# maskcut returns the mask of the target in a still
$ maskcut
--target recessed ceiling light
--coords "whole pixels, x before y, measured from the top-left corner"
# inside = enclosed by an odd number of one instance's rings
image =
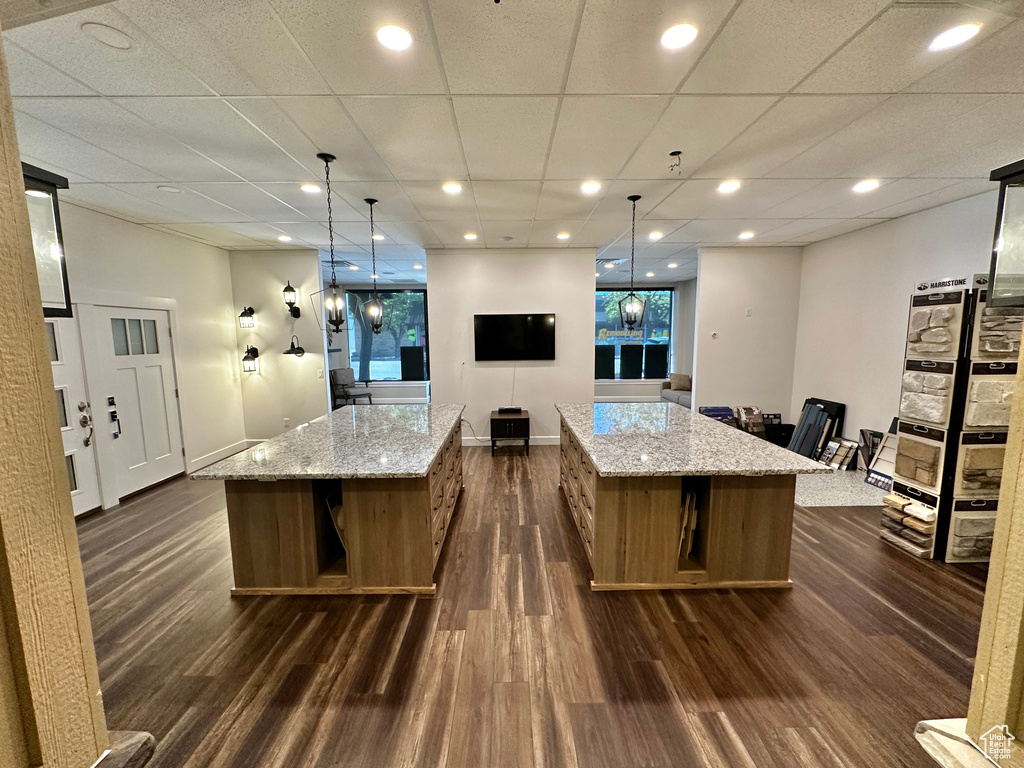
[[[599,272],[595,272],[595,277],[599,277],[601,273]]]
[[[464,239],[468,240],[469,241],[473,241],[477,239],[477,235],[471,232],[464,235]]]
[[[664,236],[661,231],[653,231],[648,235],[648,239],[652,241],[656,241],[662,239]]]
[[[646,277],[652,277],[654,276],[654,272],[647,272],[646,275]]]
[[[855,184],[852,189],[855,193],[862,194],[876,190],[881,185],[878,179],[866,179]]]
[[[752,239],[755,235],[754,231],[745,231],[740,233],[738,237],[741,240],[747,240]]]
[[[371,278],[377,280],[375,279],[379,279],[379,275],[375,274],[371,275]]]
[[[181,193],[181,189],[173,186],[167,185],[158,185],[157,190],[168,193],[174,194]]]
[[[374,241],[383,241],[385,238],[385,236],[381,234],[375,234],[371,236]]]
[[[928,50],[932,52],[946,50],[961,45],[976,36],[980,30],[980,24],[974,23],[969,23],[954,27],[942,33],[935,37],[929,46]]]
[[[597,193],[601,188],[600,182],[594,181],[587,181],[581,184],[581,190],[584,194],[588,194],[588,195]]]
[[[663,34],[661,38],[661,45],[665,48],[671,50],[676,50],[687,46],[694,41],[697,36],[698,32],[697,28],[693,25],[688,23],[683,23],[668,28]]]
[[[607,269],[613,268],[615,266],[613,262],[606,262],[603,266]]]
[[[300,186],[300,190],[308,194],[318,194],[321,192],[321,188],[315,184],[304,184]]]
[[[86,22],[79,27],[82,32],[99,43],[119,51],[129,51],[135,46],[132,38],[120,30],[108,25],[94,22]]]
[[[359,269],[357,265],[354,264],[350,264],[348,268],[351,270],[357,270]]]
[[[292,241],[292,237],[291,237],[287,235],[280,235],[276,238],[282,242],[288,242]]]
[[[443,184],[442,188],[444,192],[450,195],[455,195],[461,193],[462,187],[460,184],[453,182]]]
[[[741,186],[741,182],[736,180],[728,180],[723,182],[718,186],[717,191],[722,194],[730,194],[738,190]]]
[[[398,51],[407,49],[411,46],[412,40],[411,34],[403,28],[395,25],[387,25],[377,29],[377,39],[383,46],[389,49]]]
[[[673,269],[678,267],[678,264],[676,263],[669,263],[667,266],[668,268]]]
[[[417,270],[421,270],[423,268],[421,264],[414,264],[413,267],[413,269]]]
[[[39,190],[30,189],[25,191],[28,196],[39,198],[48,198],[49,196],[47,193]]]
[[[566,240],[570,238],[570,234],[565,232],[563,232],[556,235],[557,239],[562,240]]]

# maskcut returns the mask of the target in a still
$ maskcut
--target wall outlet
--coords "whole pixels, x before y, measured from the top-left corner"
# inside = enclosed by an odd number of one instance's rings
[[[751,307],[747,307],[745,311],[745,316],[747,317],[751,317],[752,315],[752,309]]]
[[[324,370],[322,369],[318,369],[317,372],[317,376],[320,380],[324,378]]]
[[[290,418],[286,417],[282,419],[284,423],[284,428],[287,429],[290,427]]]

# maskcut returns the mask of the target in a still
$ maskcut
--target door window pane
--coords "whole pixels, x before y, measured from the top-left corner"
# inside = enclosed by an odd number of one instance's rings
[[[350,360],[357,380],[403,380],[402,347],[417,347],[423,355],[412,351],[406,353],[406,374],[410,379],[415,371],[415,380],[429,380],[429,354],[426,319],[426,292],[422,290],[380,291],[379,295],[384,307],[384,326],[380,334],[373,334],[364,307],[373,295],[368,291],[346,291]]]
[[[126,324],[124,319],[116,318],[112,318],[111,323],[113,340],[114,354],[118,356],[124,356],[129,354]]]
[[[72,493],[78,490],[76,468],[74,456],[73,454],[66,454],[66,463],[70,489]]]
[[[45,322],[50,354],[50,362],[59,362],[59,355],[56,338],[55,323],[51,322]]]
[[[159,354],[159,347],[156,324],[155,320],[147,319],[143,321],[143,327],[145,339],[145,348],[146,354]]]
[[[664,347],[671,350],[671,324],[673,291],[669,289],[638,290],[637,293],[645,303],[642,328],[631,330],[622,326],[619,313],[619,302],[627,296],[628,290],[597,290],[596,295],[596,330],[595,343],[597,347],[609,346],[614,348],[614,378],[623,378],[622,359],[622,346]],[[652,360],[651,372],[643,361],[642,377],[664,379],[664,351],[660,359],[660,365],[653,362],[659,357],[653,352],[649,355],[640,352],[638,359],[642,361]],[[636,370],[626,370],[627,377],[636,378]],[[627,369],[635,367],[627,364]]]
[[[131,355],[140,355],[144,354],[144,349],[141,322],[139,319],[127,319],[131,351]]]
[[[62,388],[55,389],[57,402],[59,420],[61,428],[66,428],[69,426],[68,419],[68,414],[66,394],[66,390]]]

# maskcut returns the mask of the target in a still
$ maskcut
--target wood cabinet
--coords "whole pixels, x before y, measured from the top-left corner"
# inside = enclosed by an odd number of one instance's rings
[[[232,479],[225,482],[235,586],[232,594],[296,594],[411,593],[434,594],[433,575],[463,486],[462,431],[460,420],[452,429],[424,477],[253,481]]]
[[[593,571],[592,590],[748,587],[787,587],[795,489],[795,475],[648,476],[602,477],[562,418],[560,426],[560,481],[571,517]],[[688,494],[693,497],[696,517],[691,546],[683,553],[685,505]]]
[[[491,412],[490,422],[491,452],[493,456],[497,441],[512,440],[524,440],[527,454],[529,456],[530,429],[530,419],[528,410],[524,410],[520,413],[501,413],[496,410]]]

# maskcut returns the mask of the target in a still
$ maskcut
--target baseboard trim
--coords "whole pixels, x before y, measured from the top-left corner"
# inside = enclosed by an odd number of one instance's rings
[[[243,440],[236,443],[192,460],[188,462],[188,473],[192,473],[241,451],[255,443],[252,441]]]
[[[478,440],[471,435],[467,435],[464,431],[462,442],[463,447],[490,447],[490,436],[480,436]],[[531,436],[530,441],[530,445],[541,445],[543,446],[560,444],[560,436]],[[515,440],[512,438],[497,438],[502,441]]]
[[[662,400],[660,396],[594,396],[594,402],[658,402]]]

